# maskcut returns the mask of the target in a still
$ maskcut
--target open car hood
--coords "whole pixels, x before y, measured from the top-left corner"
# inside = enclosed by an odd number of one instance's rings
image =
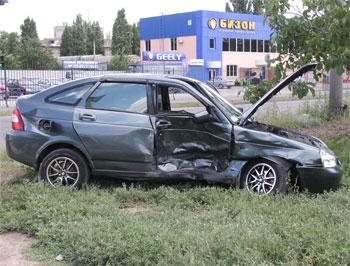
[[[264,104],[270,99],[284,88],[290,83],[294,81],[297,78],[307,72],[314,69],[316,67],[317,63],[311,63],[305,65],[283,79],[267,93],[262,97],[253,105],[246,111],[243,114],[240,121],[239,125],[244,125],[247,121],[258,110],[258,108]]]

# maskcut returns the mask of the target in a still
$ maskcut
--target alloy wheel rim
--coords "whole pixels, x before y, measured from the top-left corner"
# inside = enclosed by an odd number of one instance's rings
[[[272,192],[276,184],[277,178],[275,171],[271,166],[265,163],[261,163],[256,165],[248,172],[246,179],[247,188],[249,192],[253,193],[264,194],[268,194]]]
[[[49,182],[52,186],[75,186],[77,182],[79,179],[80,174],[78,165],[71,159],[67,157],[60,157],[53,159],[49,164],[47,168],[46,175]]]

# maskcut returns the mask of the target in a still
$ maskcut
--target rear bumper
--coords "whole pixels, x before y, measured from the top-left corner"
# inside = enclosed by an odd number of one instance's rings
[[[46,139],[42,135],[26,131],[20,131],[11,129],[7,133],[5,138],[6,150],[8,156],[13,159],[28,166],[35,167],[37,159],[37,153],[40,149],[41,146],[45,143]]]

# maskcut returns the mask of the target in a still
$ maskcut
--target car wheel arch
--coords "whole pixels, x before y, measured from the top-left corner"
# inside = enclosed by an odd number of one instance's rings
[[[241,189],[245,188],[245,180],[247,172],[250,171],[250,167],[252,169],[256,166],[254,165],[262,164],[265,162],[269,165],[274,165],[279,168],[286,173],[290,174],[292,170],[295,165],[293,163],[286,159],[280,157],[266,156],[262,156],[264,157],[260,157],[254,158],[245,162],[241,169],[239,177],[239,186]],[[277,193],[281,192],[283,193],[287,192],[287,188],[288,186],[289,180],[285,180],[287,181],[285,185],[278,185],[279,187]],[[275,188],[273,193],[276,193]],[[275,167],[270,167],[273,168]]]
[[[90,169],[91,170],[94,166],[91,160],[87,159],[89,158],[86,152],[83,151],[76,146],[70,143],[54,143],[48,146],[47,146],[40,151],[39,152],[37,157],[36,164],[34,167],[35,171],[38,171],[43,160],[48,154],[55,150],[62,149],[70,149],[75,151],[79,153],[84,158]]]
[[[65,186],[74,187],[80,189],[87,183],[89,178],[91,174],[91,169],[84,155],[78,151],[79,150],[64,147],[60,147],[49,152],[43,159],[40,165],[39,169],[39,173],[40,177],[54,187],[59,186]]]

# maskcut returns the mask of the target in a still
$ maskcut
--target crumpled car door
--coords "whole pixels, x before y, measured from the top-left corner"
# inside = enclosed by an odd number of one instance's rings
[[[157,164],[158,170],[169,173],[178,171],[189,170],[194,171],[211,170],[217,172],[222,172],[227,168],[230,154],[231,142],[232,125],[225,121],[218,121],[211,116],[207,111],[208,107],[201,103],[193,96],[183,92],[172,95],[170,91],[174,88],[159,88],[157,93],[158,105],[157,113],[152,119],[155,130],[155,141],[157,157]],[[177,101],[181,102],[183,98],[187,97],[190,96],[189,102],[199,102],[198,107],[188,107],[174,108]],[[162,92],[161,90],[168,90],[171,94]]]

